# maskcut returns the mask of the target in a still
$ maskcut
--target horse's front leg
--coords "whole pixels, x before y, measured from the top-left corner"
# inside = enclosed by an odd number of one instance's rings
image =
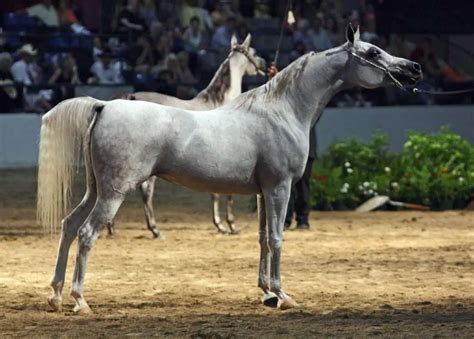
[[[148,229],[152,232],[154,238],[159,239],[164,239],[164,237],[161,233],[156,226],[156,222],[153,209],[153,200],[154,190],[156,179],[154,175],[147,180],[141,183],[139,187],[144,205],[144,210]]]
[[[227,233],[227,231],[221,222],[219,210],[219,194],[215,193],[211,193],[211,198],[213,206],[213,223],[217,229],[219,233]]]
[[[268,233],[268,245],[271,252],[270,275],[270,291],[274,293],[278,299],[278,303],[268,303],[267,306],[275,306],[283,310],[297,306],[296,302],[283,291],[280,274],[280,263],[283,235],[284,221],[291,190],[291,181],[288,180],[268,190],[264,190],[264,194]]]
[[[226,215],[226,220],[228,224],[230,230],[230,234],[238,234],[239,230],[235,227],[235,217],[233,213],[233,207],[234,203],[232,194],[227,196]]]
[[[262,194],[257,194],[257,206],[258,212],[259,232],[260,256],[258,278],[258,287],[262,289],[263,293],[264,293],[263,300],[264,305],[272,307],[277,307],[278,299],[276,295],[270,292],[269,268],[270,260],[270,253],[268,241],[268,235],[266,215],[265,206],[265,202],[264,198]]]

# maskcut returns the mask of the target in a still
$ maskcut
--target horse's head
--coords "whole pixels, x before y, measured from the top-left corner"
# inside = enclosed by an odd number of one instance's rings
[[[365,88],[374,88],[389,85],[395,85],[401,88],[405,86],[412,86],[422,79],[422,73],[421,66],[417,63],[406,59],[393,56],[380,48],[369,43],[360,40],[360,35],[358,27],[355,32],[350,24],[346,27],[346,44],[344,45],[349,53],[349,70],[348,79],[351,84],[361,86]]]
[[[232,36],[231,45],[231,51],[229,57],[231,65],[234,65],[239,68],[243,70],[243,74],[248,75],[256,75],[259,73],[265,72],[266,65],[264,59],[258,56],[254,48],[250,47],[251,40],[251,36],[249,33],[246,38],[242,44],[238,44],[237,39],[235,35]]]

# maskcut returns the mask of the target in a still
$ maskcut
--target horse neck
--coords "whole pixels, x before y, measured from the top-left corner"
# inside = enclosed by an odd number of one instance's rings
[[[231,62],[229,56],[220,66],[209,84],[206,88],[197,95],[196,99],[202,100],[206,102],[212,102],[216,107],[224,104],[241,94],[241,87],[243,72]]]
[[[281,91],[283,95],[276,95],[274,106],[279,106],[286,110],[283,114],[288,114],[293,113],[302,126],[309,129],[318,120],[324,109],[332,97],[347,86],[344,74],[344,70],[348,60],[347,53],[339,53],[340,47],[317,54],[310,53],[302,57],[307,59],[302,59],[289,66],[288,74],[278,74],[282,76],[284,89],[278,89],[278,84],[272,87],[275,92]],[[280,80],[275,76],[275,82]],[[291,81],[291,83],[284,84]]]

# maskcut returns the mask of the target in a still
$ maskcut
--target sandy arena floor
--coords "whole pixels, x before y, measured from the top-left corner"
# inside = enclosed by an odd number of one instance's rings
[[[137,201],[126,204],[117,218],[117,234],[113,239],[103,235],[91,252],[86,281],[86,298],[95,313],[89,316],[78,316],[72,313],[73,301],[65,294],[65,312],[51,313],[46,302],[59,239],[41,235],[41,230],[34,226],[34,179],[29,177],[19,186],[10,173],[0,172],[0,182],[3,186],[0,198],[0,337],[11,335],[32,337],[123,336],[259,337],[290,336],[408,336],[423,337],[444,336],[473,337],[474,327],[474,214],[462,212],[427,213],[409,212],[380,212],[368,214],[313,212],[311,232],[286,232],[283,248],[282,273],[285,290],[300,304],[299,308],[285,312],[266,308],[259,302],[260,292],[256,286],[259,249],[255,214],[248,212],[249,199],[239,199],[238,224],[242,232],[238,236],[217,235],[210,224],[206,206],[210,203],[206,195],[194,194],[165,185],[163,190],[158,189],[157,218],[159,227],[166,233],[166,241],[152,240],[144,225],[141,209]],[[66,294],[70,287],[75,251],[74,243],[70,256],[65,289]]]

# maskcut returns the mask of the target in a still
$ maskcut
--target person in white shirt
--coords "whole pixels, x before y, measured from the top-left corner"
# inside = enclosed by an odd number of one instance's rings
[[[51,0],[43,0],[42,3],[37,4],[26,9],[27,15],[38,18],[41,22],[50,27],[59,27],[59,20],[57,12],[53,5]]]
[[[40,68],[34,61],[34,57],[36,56],[37,52],[31,44],[25,44],[16,52],[21,58],[13,64],[10,70],[14,80],[18,83],[24,85],[23,90],[23,96],[27,110],[41,112],[52,108],[51,102],[53,94],[52,90],[47,89],[36,91],[29,91],[28,86],[41,84],[41,79],[42,73]]]
[[[120,62],[114,62],[112,58],[112,53],[106,49],[99,55],[99,59],[91,66],[90,70],[94,76],[88,79],[88,83],[109,84],[119,84],[124,83],[120,68]]]

